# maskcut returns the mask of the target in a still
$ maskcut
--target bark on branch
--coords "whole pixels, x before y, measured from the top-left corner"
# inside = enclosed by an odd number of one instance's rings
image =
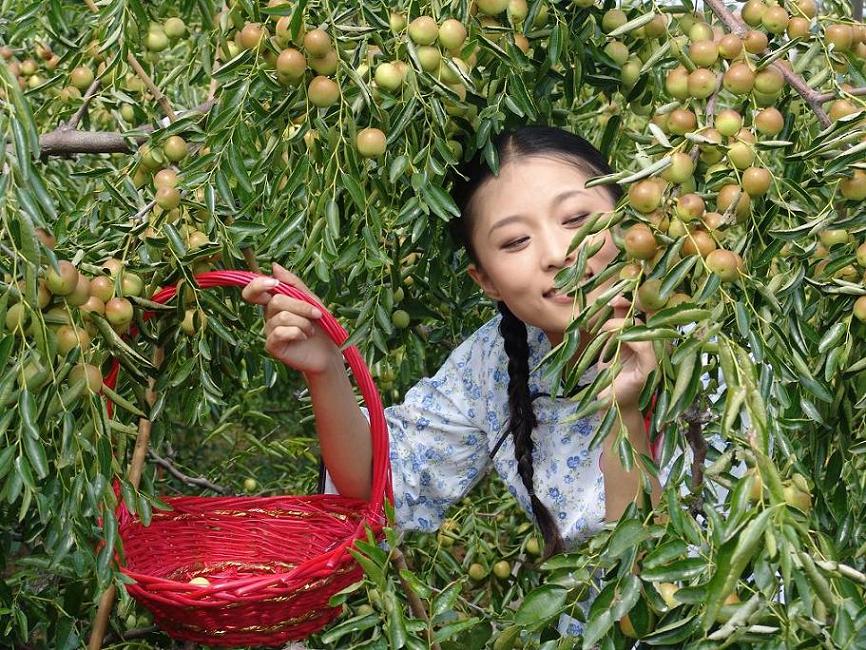
[[[696,406],[692,406],[684,413],[683,418],[687,425],[685,436],[693,454],[692,465],[692,491],[696,497],[691,509],[694,515],[703,510],[703,499],[701,491],[704,479],[704,471],[703,467],[706,459],[707,449],[707,444],[703,434],[703,426],[709,422],[709,413],[701,410]]]
[[[173,476],[186,484],[211,490],[220,494],[229,494],[230,490],[223,486],[211,482],[204,478],[199,478],[191,477],[181,472],[169,461],[159,456],[151,450],[148,450],[148,459],[167,470]]]
[[[773,62],[772,65],[807,103],[816,115],[823,129],[830,125],[830,120],[822,105],[822,94],[810,88],[802,78],[786,67],[778,62]],[[732,33],[741,38],[748,34],[749,28],[745,24],[725,7],[723,0],[705,0],[705,3]]]
[[[146,140],[148,136],[126,136],[121,133],[93,131],[82,131],[59,128],[40,137],[40,152],[43,157],[79,154],[122,153],[130,153],[140,144]],[[216,101],[210,100],[182,114],[185,115],[194,112],[207,113]],[[152,126],[144,126],[137,130],[148,133],[156,129]]]

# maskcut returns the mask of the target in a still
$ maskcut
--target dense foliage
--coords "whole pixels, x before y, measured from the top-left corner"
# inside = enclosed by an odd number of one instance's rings
[[[617,332],[617,341],[651,340],[663,361],[642,393],[641,407],[653,406],[651,436],[664,432],[665,495],[654,513],[636,503],[617,524],[572,552],[538,564],[539,538],[497,481],[489,480],[454,511],[439,534],[398,539],[389,529],[390,552],[371,544],[359,546],[367,578],[346,595],[345,617],[310,641],[312,647],[590,647],[629,648],[635,638],[660,646],[861,647],[866,646],[864,490],[866,176],[863,107],[866,28],[852,20],[846,4],[753,1],[731,8],[711,0],[697,13],[689,0],[669,4],[547,0],[352,2],[321,0],[143,3],[138,0],[5,2],[0,23],[0,273],[0,559],[0,638],[5,646],[70,649],[85,644],[101,592],[120,577],[110,559],[119,544],[112,518],[96,523],[122,499],[146,521],[162,495],[179,493],[304,493],[314,489],[317,460],[309,398],[300,377],[268,359],[262,347],[261,315],[231,290],[198,290],[192,275],[212,268],[267,268],[276,260],[300,276],[347,328],[368,361],[388,405],[422,376],[432,374],[450,350],[492,315],[445,234],[444,223],[458,212],[447,191],[453,167],[479,150],[497,167],[490,137],[507,127],[536,122],[563,126],[594,141],[618,173],[593,182],[620,183],[629,192],[615,214],[589,219],[573,242],[612,226],[624,253],[608,273],[577,286],[588,250],[562,280],[578,297],[613,275],[643,321]],[[570,372],[561,372],[577,348],[576,330],[607,303],[604,297],[583,311],[549,361],[586,416],[599,412],[595,441],[617,435],[622,461],[656,471],[649,459],[634,456],[613,406],[595,399],[617,370],[617,363],[579,392],[575,382],[607,340],[600,336]],[[169,642],[121,589],[110,622],[111,647],[142,647]],[[148,461],[139,483],[126,475],[143,414],[153,422]],[[157,288],[175,282],[185,286],[176,304],[162,309],[147,300]],[[563,611],[586,622],[582,636],[561,637],[557,624]],[[113,357],[122,363],[116,388],[103,385]],[[578,604],[596,592],[586,612]]]

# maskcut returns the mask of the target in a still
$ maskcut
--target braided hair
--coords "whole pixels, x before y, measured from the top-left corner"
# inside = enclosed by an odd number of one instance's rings
[[[509,419],[505,434],[513,438],[518,473],[530,498],[533,515],[545,542],[544,558],[564,551],[564,543],[553,515],[535,493],[533,456],[534,444],[531,434],[537,423],[528,384],[529,372],[529,349],[526,323],[516,317],[504,302],[498,300],[497,308],[502,317],[499,328],[508,358],[509,383],[508,387]],[[500,167],[511,161],[522,157],[537,156],[559,159],[578,168],[588,176],[602,175],[612,173],[610,166],[599,151],[583,138],[558,128],[543,126],[527,126],[498,134],[492,142]],[[480,267],[471,239],[474,225],[473,199],[480,186],[493,175],[480,151],[459,170],[461,175],[456,177],[451,193],[462,215],[448,223],[448,230],[455,244],[464,247],[473,263]],[[617,186],[606,185],[615,203],[622,196],[622,190]]]

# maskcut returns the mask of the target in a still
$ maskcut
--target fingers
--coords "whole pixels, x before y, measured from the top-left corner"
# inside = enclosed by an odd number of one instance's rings
[[[648,374],[657,364],[656,356],[651,341],[619,341],[615,335],[605,345],[600,356],[603,365],[608,364],[618,344],[621,357],[623,361],[637,366]],[[611,318],[600,326],[599,332],[617,332],[631,324],[642,324],[641,319]]]
[[[290,311],[279,311],[267,320],[266,325],[266,332],[269,333],[281,327],[293,327],[300,330],[310,337],[315,335],[314,325],[308,319]]]
[[[267,303],[265,311],[265,318],[270,319],[278,313],[283,311],[292,313],[308,319],[316,320],[321,318],[322,314],[320,310],[308,302],[280,294],[275,294]]]
[[[265,350],[274,356],[288,343],[307,340],[308,336],[298,327],[292,326],[280,326],[275,328],[268,334],[265,345]]]
[[[273,261],[272,266],[272,272],[274,277],[284,283],[299,289],[307,293],[312,295],[311,293],[302,280],[288,270],[277,263]]]
[[[242,291],[242,297],[247,301],[254,304],[263,305],[267,305],[273,296],[269,291],[277,286],[279,282],[275,278],[261,277],[256,277],[251,282],[246,285]]]

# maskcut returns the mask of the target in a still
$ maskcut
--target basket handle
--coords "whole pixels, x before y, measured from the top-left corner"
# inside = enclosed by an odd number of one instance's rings
[[[370,415],[371,444],[372,448],[372,479],[369,506],[375,512],[381,512],[384,497],[393,503],[387,428],[382,402],[370,372],[356,346],[349,346],[341,351],[351,369]],[[272,293],[279,293],[309,303],[320,310],[322,317],[316,322],[339,348],[350,338],[347,332],[322,304],[305,292],[281,281],[276,287],[268,290]],[[198,287],[204,289],[229,286],[244,287],[255,278],[268,276],[247,271],[210,271],[195,275],[194,279]],[[171,285],[156,292],[149,300],[164,304],[174,298],[177,292],[177,285]],[[119,371],[119,360],[113,359],[112,367],[105,379],[105,384],[114,389]],[[143,315],[144,320],[150,319],[156,312],[146,311]]]

